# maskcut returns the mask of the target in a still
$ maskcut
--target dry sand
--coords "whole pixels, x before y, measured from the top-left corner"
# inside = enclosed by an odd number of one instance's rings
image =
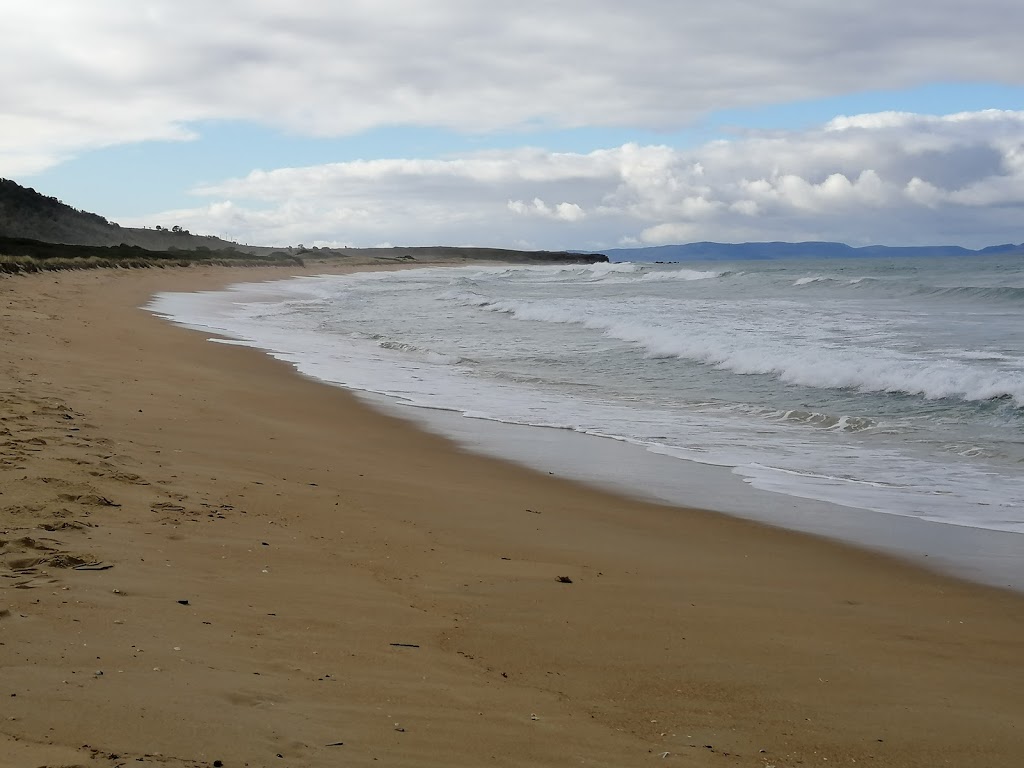
[[[281,270],[200,269],[52,273],[0,280],[0,765],[330,766],[636,765],[759,766],[836,765],[1018,767],[1024,763],[1024,596],[960,582],[856,549],[715,514],[635,502],[476,455],[364,406],[347,392],[304,379],[256,350],[215,344],[137,309],[156,290],[188,290],[287,275]]]

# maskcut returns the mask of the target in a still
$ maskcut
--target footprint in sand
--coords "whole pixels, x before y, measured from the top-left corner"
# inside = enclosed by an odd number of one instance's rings
[[[69,502],[87,506],[94,506],[117,507],[121,505],[104,496],[94,493],[80,494],[82,495],[70,494],[58,494],[57,498],[61,501]]]
[[[130,472],[117,472],[109,476],[111,479],[128,484],[141,485],[149,485],[150,483],[138,475]]]
[[[58,478],[46,476],[37,478],[38,482],[54,486],[66,488],[71,488],[75,487],[75,484],[62,478]]]
[[[59,456],[55,459],[59,461],[73,464],[77,466],[86,466],[92,464],[89,461],[78,458],[74,456]]]
[[[68,530],[81,530],[88,528],[94,527],[92,524],[84,521],[70,520],[63,520],[53,523],[42,523],[38,527],[49,532]]]
[[[15,582],[12,588],[19,589],[31,589],[36,588],[49,587],[59,583],[59,580],[45,575],[39,575],[24,581]]]
[[[46,506],[42,504],[19,504],[5,507],[0,509],[0,513],[14,517],[28,515],[35,515],[45,510]]]
[[[26,589],[50,585],[58,581],[41,569],[45,567],[60,569],[93,570],[103,570],[112,566],[98,562],[92,555],[69,552],[60,548],[60,542],[49,539],[44,540],[25,536],[12,541],[0,540],[0,565],[10,572],[2,575],[15,580],[14,588]]]
[[[154,512],[165,512],[180,513],[185,511],[185,507],[168,502],[158,502],[151,505],[151,510]]]
[[[14,540],[0,540],[0,563],[16,575],[28,575],[36,573],[35,568],[44,561],[49,554],[57,552],[57,548],[50,546],[43,542],[28,536],[24,536]]]

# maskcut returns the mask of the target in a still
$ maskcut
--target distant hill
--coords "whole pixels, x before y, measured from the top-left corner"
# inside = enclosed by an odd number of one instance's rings
[[[193,235],[183,230],[124,228],[99,215],[75,209],[58,200],[6,179],[0,179],[0,236],[15,239],[26,239],[57,244],[95,246],[111,246],[126,245],[161,251],[173,248],[191,250],[201,247],[216,249],[231,247],[242,250],[242,246],[214,237]]]
[[[972,250],[957,246],[942,245],[934,246],[900,247],[877,245],[857,247],[835,242],[806,242],[790,243],[780,242],[740,243],[736,244],[707,242],[637,248],[612,249],[604,251],[612,261],[650,262],[655,261],[684,261],[697,260],[708,261],[757,260],[815,258],[821,259],[836,258],[869,258],[970,256],[1004,254],[1024,256],[1024,245],[1008,244],[991,246],[978,250]]]
[[[353,263],[480,260],[537,263],[588,263],[608,261],[608,257],[601,254],[437,246],[405,248],[347,248],[343,249],[246,246],[211,236],[194,235],[177,227],[170,229],[143,229],[122,227],[97,214],[78,210],[58,200],[6,179],[0,179],[0,255],[45,259],[70,259],[87,257],[99,261],[131,258],[136,260],[176,258],[179,251],[192,252],[189,257],[207,261],[214,259],[234,261],[242,256],[251,257],[259,263],[344,259]],[[155,253],[149,255],[137,253],[137,248]],[[66,246],[80,246],[78,250],[69,250]],[[95,248],[112,249],[96,252]]]

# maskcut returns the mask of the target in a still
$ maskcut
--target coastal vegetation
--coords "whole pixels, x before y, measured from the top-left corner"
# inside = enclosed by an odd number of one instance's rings
[[[105,247],[49,243],[23,238],[0,237],[0,273],[13,274],[72,269],[119,268],[137,268],[204,265],[239,266],[302,266],[304,261],[299,257],[282,251],[274,251],[264,254],[239,251],[233,248],[211,249],[202,247],[190,250],[171,249],[160,251],[144,249],[138,246],[121,245]]]
[[[35,240],[40,242],[87,246],[137,246],[146,250],[163,251],[174,249],[189,250],[201,247],[219,249],[233,246],[241,250],[241,246],[215,237],[194,235],[177,225],[167,228],[159,226],[152,229],[123,227],[97,214],[75,208],[52,196],[48,196],[10,180],[0,178],[0,237]]]
[[[79,210],[51,197],[6,179],[0,179],[0,274],[17,274],[64,269],[131,268],[205,265],[240,266],[301,266],[310,261],[321,263],[390,263],[487,260],[526,263],[588,263],[608,261],[606,256],[599,254],[457,247],[367,248],[338,248],[295,246],[281,248],[244,245],[206,235],[195,235],[179,225],[157,225],[153,229],[122,227],[97,214]]]

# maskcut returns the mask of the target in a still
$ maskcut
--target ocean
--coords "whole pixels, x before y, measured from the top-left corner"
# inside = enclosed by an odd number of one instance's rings
[[[1024,530],[1024,260],[978,256],[967,260],[942,258],[761,261],[667,264],[618,263],[583,266],[478,266],[425,268],[236,285],[227,291],[157,295],[149,309],[181,325],[216,333],[292,362],[301,373],[396,403],[481,420],[603,437],[633,446],[628,472],[594,466],[593,452],[561,449],[558,465],[574,475],[571,453],[579,453],[576,475],[672,502],[712,506],[726,479],[760,493],[747,506],[770,510],[761,518],[788,525],[780,499],[809,501],[831,511],[830,535],[839,536],[883,515],[989,532],[987,539],[1019,570]],[[530,439],[508,431],[511,458],[531,462]],[[694,490],[702,467],[714,467],[715,488],[703,497]],[[466,419],[431,422],[464,442]],[[502,432],[491,428],[488,449],[502,455]],[[531,430],[538,447],[548,439]]]

